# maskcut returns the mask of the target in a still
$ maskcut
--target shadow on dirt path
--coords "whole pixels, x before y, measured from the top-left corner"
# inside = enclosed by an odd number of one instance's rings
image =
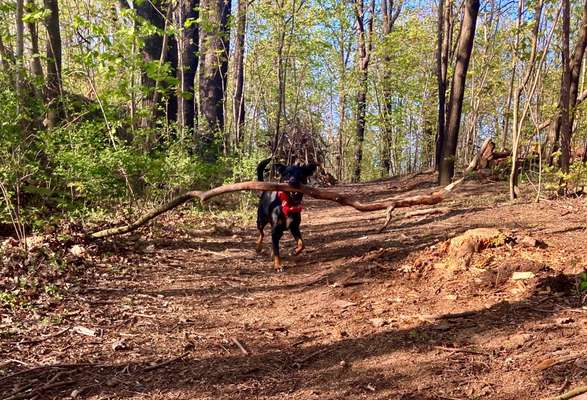
[[[467,183],[442,214],[410,217],[399,211],[387,231],[377,234],[383,213],[363,213],[308,199],[302,227],[308,250],[299,257],[287,257],[285,273],[272,272],[268,253],[258,256],[254,251],[254,225],[195,236],[189,220],[165,224],[146,238],[123,238],[103,265],[100,278],[85,285],[44,317],[55,323],[31,325],[30,331],[2,340],[2,354],[10,358],[0,376],[1,398],[53,398],[244,399],[529,399],[560,392],[586,377],[587,353],[584,348],[587,316],[577,289],[581,269],[587,267],[585,253],[587,234],[580,224],[587,216],[587,207],[580,201],[539,204],[503,202],[504,185]],[[547,249],[503,246],[482,251],[467,268],[455,268],[434,254],[442,242],[475,227],[494,227],[545,239]],[[421,174],[413,177],[343,187],[344,191],[371,199],[429,190],[434,185],[431,175]],[[512,281],[511,272],[533,270],[532,279]],[[290,237],[282,241],[283,249],[294,247]],[[93,335],[80,333],[79,326],[89,329]],[[44,340],[27,344],[31,336]]]

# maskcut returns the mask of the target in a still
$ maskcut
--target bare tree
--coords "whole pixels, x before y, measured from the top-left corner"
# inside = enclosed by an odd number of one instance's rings
[[[480,5],[479,0],[466,0],[464,7],[464,13],[456,56],[456,62],[453,79],[451,85],[450,97],[448,107],[448,114],[446,130],[446,136],[443,147],[441,164],[439,172],[440,184],[445,185],[449,183],[454,175],[454,167],[463,100],[464,96],[466,76],[471,55],[474,41],[477,18]]]

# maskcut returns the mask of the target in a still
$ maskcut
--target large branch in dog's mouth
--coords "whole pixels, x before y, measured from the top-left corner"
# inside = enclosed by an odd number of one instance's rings
[[[294,187],[288,184],[282,183],[263,182],[255,181],[244,182],[226,185],[215,188],[201,194],[200,199],[204,202],[214,197],[228,193],[247,190],[299,192],[317,199],[333,201],[343,205],[352,207],[357,210],[363,212],[382,210],[388,209],[391,205],[395,208],[406,207],[423,204],[428,205],[432,205],[442,201],[445,193],[445,189],[440,190],[427,195],[420,195],[402,198],[392,198],[368,203],[364,203],[353,197],[345,195],[336,191],[318,188],[302,185]]]
[[[293,186],[283,183],[252,181],[231,184],[218,187],[205,192],[191,191],[178,196],[162,206],[150,212],[131,224],[110,228],[89,234],[89,238],[93,239],[131,232],[146,224],[150,220],[188,201],[196,198],[204,202],[214,197],[228,193],[246,190],[300,192],[314,198],[336,202],[342,205],[349,206],[361,212],[367,212],[381,210],[387,210],[387,218],[380,231],[386,228],[391,219],[391,214],[394,209],[422,205],[434,205],[444,201],[447,195],[459,184],[464,181],[466,175],[478,166],[481,157],[491,140],[487,139],[475,157],[465,170],[462,178],[437,191],[428,194],[405,197],[395,197],[383,199],[374,202],[364,203],[353,197],[345,195],[336,191],[302,185],[298,186]]]

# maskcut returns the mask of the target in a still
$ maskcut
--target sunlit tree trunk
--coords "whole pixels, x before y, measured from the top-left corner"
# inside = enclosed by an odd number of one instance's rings
[[[38,80],[42,81],[44,77],[42,65],[40,57],[39,42],[39,37],[38,30],[36,22],[27,22],[27,27],[30,35],[31,43],[31,70],[33,74]],[[26,7],[27,11],[31,11],[35,9],[35,0],[27,0]]]
[[[381,172],[381,176],[389,176],[391,168],[391,153],[390,149],[392,138],[392,118],[393,110],[391,76],[391,59],[387,51],[384,56],[383,95],[384,111],[383,142]],[[403,4],[402,0],[398,4],[394,4],[394,0],[382,0],[383,28],[384,37],[389,36],[400,13]]]
[[[454,76],[452,80],[448,110],[448,114],[446,130],[446,135],[443,148],[440,170],[440,184],[445,185],[449,184],[454,174],[455,157],[458,140],[462,107],[464,95],[467,71],[473,47],[477,17],[480,5],[479,0],[466,0],[464,13],[457,51],[456,55],[457,59],[455,67]]]
[[[203,0],[199,2],[202,22],[200,26],[200,59],[199,90],[200,112],[202,119],[199,128],[201,132],[201,153],[206,160],[212,162],[217,159],[220,149],[215,137],[224,133],[224,109],[227,78],[229,43],[229,19],[231,8],[231,2],[222,0]]]
[[[449,51],[451,44],[451,28],[452,0],[439,0],[438,16],[437,37],[436,62],[436,70],[438,90],[438,116],[436,140],[435,168],[439,171],[442,155],[442,150],[444,145],[446,132],[446,98]]]
[[[570,50],[569,46],[570,38],[570,0],[562,0],[562,34],[561,38],[562,76],[560,94],[560,101],[561,119],[560,128],[561,156],[560,160],[561,164],[561,169],[563,173],[568,173],[570,168],[571,142],[570,100],[571,73],[570,68]]]
[[[568,173],[570,167],[571,151],[572,130],[575,114],[575,107],[577,103],[578,90],[583,60],[587,43],[587,1],[584,2],[583,9],[583,17],[576,45],[572,55],[573,56],[569,56],[569,45],[570,7],[569,0],[563,0],[563,22],[562,53],[563,71],[560,96],[560,108],[561,112],[560,125],[555,126],[560,129],[561,153],[561,168],[563,172]]]
[[[523,77],[514,88],[513,93],[512,137],[511,143],[512,145],[512,167],[510,173],[509,189],[510,191],[510,199],[514,200],[517,196],[516,191],[519,169],[518,162],[518,153],[525,113],[520,116],[520,106],[522,93],[526,88],[532,74],[536,69],[535,67],[537,52],[538,37],[541,19],[543,4],[542,0],[538,0],[535,6],[533,26],[531,40],[531,53]],[[518,8],[518,28],[520,25],[523,9],[523,0],[520,0]],[[519,36],[516,36],[516,44],[519,44]],[[530,103],[530,98],[527,98],[526,104]],[[512,71],[515,75],[515,66]],[[517,54],[513,56],[517,60]],[[517,46],[514,51],[518,51]],[[519,30],[516,34],[519,35]]]
[[[245,120],[245,101],[243,89],[244,87],[244,59],[245,41],[248,0],[238,0],[238,4],[236,20],[236,28],[234,58],[233,75],[234,91],[232,104],[233,108],[234,139],[237,146],[241,143],[244,132],[243,132]]]
[[[353,170],[351,178],[352,182],[359,182],[361,175],[361,166],[363,155],[363,145],[365,133],[366,109],[366,102],[368,86],[368,70],[372,48],[372,39],[375,1],[371,0],[369,8],[369,18],[367,30],[365,27],[365,13],[363,0],[359,0],[354,3],[355,14],[357,25],[357,37],[358,51],[357,64],[359,79],[359,83],[356,96],[355,135],[355,141]]]

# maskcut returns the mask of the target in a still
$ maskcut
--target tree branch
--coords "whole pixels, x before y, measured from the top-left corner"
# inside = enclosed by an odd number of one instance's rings
[[[444,201],[457,185],[463,182],[467,174],[472,171],[479,165],[482,155],[491,142],[488,137],[482,145],[479,151],[464,172],[463,177],[439,190],[427,194],[404,197],[393,197],[379,200],[374,202],[364,203],[354,197],[345,195],[334,190],[330,190],[303,185],[295,187],[285,183],[250,181],[221,186],[205,192],[197,191],[191,191],[178,196],[162,206],[146,214],[136,221],[128,225],[110,228],[89,234],[88,239],[94,239],[132,232],[158,216],[190,200],[198,199],[203,203],[214,197],[233,192],[248,190],[263,191],[276,191],[299,192],[317,199],[332,201],[345,206],[350,206],[358,211],[365,212],[387,210],[387,219],[381,230],[385,229],[391,218],[391,212],[397,208],[403,208],[418,205],[433,205]]]

